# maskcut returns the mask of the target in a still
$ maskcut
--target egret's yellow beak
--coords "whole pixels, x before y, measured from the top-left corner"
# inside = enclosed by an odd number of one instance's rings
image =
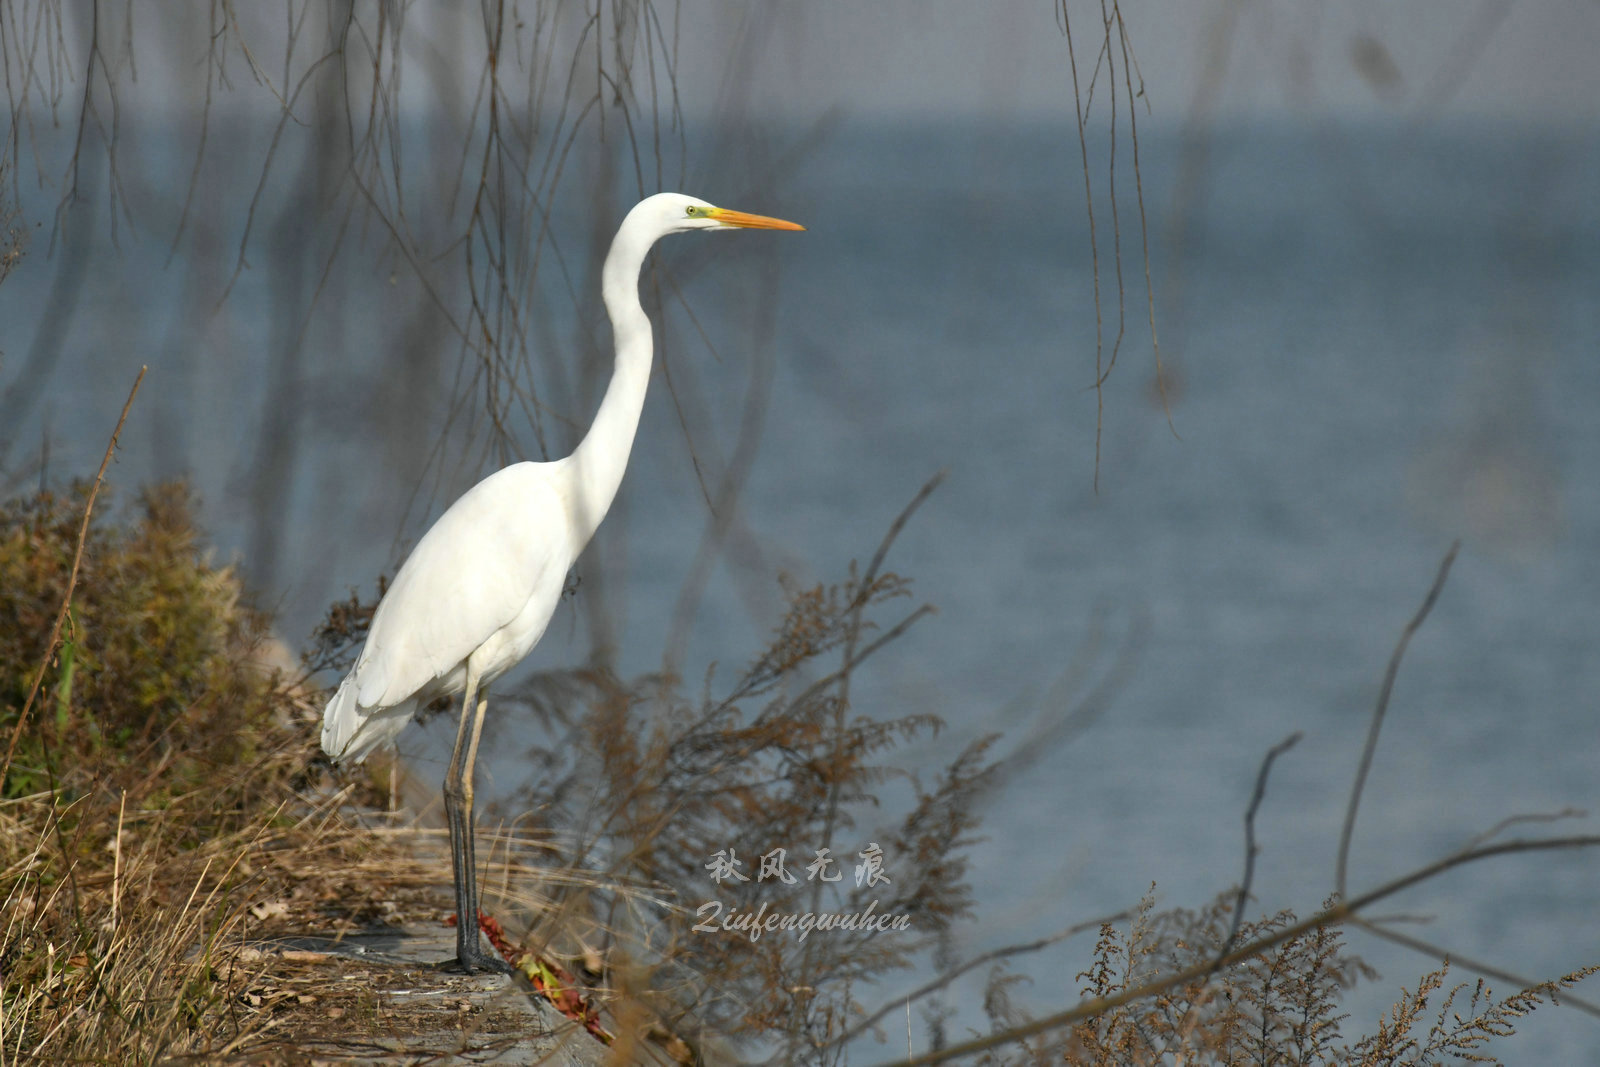
[[[776,218],[752,214],[721,208],[712,208],[707,212],[708,216],[727,225],[739,227],[796,231],[803,231],[805,227],[792,222]]]

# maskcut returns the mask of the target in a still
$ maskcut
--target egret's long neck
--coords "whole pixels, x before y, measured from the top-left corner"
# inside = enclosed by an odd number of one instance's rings
[[[572,471],[572,513],[579,547],[586,544],[606,514],[620,486],[637,429],[650,376],[653,350],[652,329],[638,297],[638,280],[645,256],[653,243],[653,237],[634,237],[626,223],[613,242],[602,271],[602,296],[612,325],[616,366],[591,428],[568,460]]]

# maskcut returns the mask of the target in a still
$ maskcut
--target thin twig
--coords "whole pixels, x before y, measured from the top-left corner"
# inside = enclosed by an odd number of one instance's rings
[[[839,744],[834,753],[834,763],[841,754],[845,730],[845,717],[849,708],[849,684],[853,671],[871,651],[897,636],[918,618],[932,610],[930,605],[923,605],[887,634],[858,654],[863,611],[870,601],[878,573],[889,551],[910,518],[947,477],[948,469],[939,469],[918,491],[892,522],[859,582],[841,658],[841,667],[828,678],[837,683],[839,692],[835,707],[834,728]],[[822,825],[822,841],[830,841],[838,821],[840,781],[835,779],[829,782],[825,816]],[[807,945],[802,961],[800,984],[810,984],[814,945]],[[817,911],[823,884],[819,879],[812,887],[810,910]],[[819,688],[820,683],[814,683],[807,691],[807,696]]]
[[[1096,230],[1091,177],[1088,160],[1085,127],[1085,108],[1081,100],[1079,81],[1068,13],[1064,0],[1060,7],[1061,19],[1060,26],[1068,44],[1069,64],[1074,90],[1074,99],[1089,230],[1095,312],[1096,360],[1096,424],[1093,487],[1098,493],[1098,478],[1101,454],[1101,439],[1103,424],[1103,327],[1100,296],[1100,279]]]
[[[88,496],[85,507],[67,586],[42,659],[11,736],[4,762],[0,767],[0,787],[5,782],[21,735],[26,726],[30,710],[41,689],[43,680],[58,648],[62,628],[69,611],[79,572],[95,500],[107,469],[115,451],[119,437],[148,366],[142,365],[122,410]]]
[[[834,1044],[842,1047],[875,1024],[901,1003],[909,1004],[946,986],[963,974],[988,963],[1015,955],[1035,952],[1086,931],[1127,919],[1132,912],[1125,911],[1079,923],[1037,940],[1002,947],[980,954],[945,972],[909,993],[896,997],[879,1010],[841,1035]]]
[[[941,469],[925,482],[912,499],[894,519],[869,564],[862,581],[862,589],[870,589],[889,550],[913,514],[932,493],[940,486],[949,473],[946,468]],[[864,606],[869,593],[858,593],[859,605]]]
[[[1158,390],[1169,428],[1175,438],[1181,439],[1173,420],[1156,325],[1147,224],[1142,187],[1142,174],[1137,133],[1136,106],[1130,71],[1137,68],[1136,57],[1131,54],[1127,31],[1118,5],[1113,3],[1123,54],[1123,73],[1129,101],[1130,138],[1132,145],[1134,180],[1139,213],[1142,251],[1147,297],[1147,309]],[[1138,96],[1144,96],[1144,85],[1141,73]]]
[[[1244,910],[1253,882],[1256,855],[1259,850],[1255,841],[1254,820],[1264,796],[1267,781],[1273,762],[1302,739],[1302,732],[1296,731],[1277,744],[1265,754],[1258,773],[1252,797],[1245,816],[1245,832],[1246,844],[1244,873],[1237,896],[1229,932],[1216,958],[1214,969],[1219,967],[1231,949],[1240,928]]]
[[[1150,624],[1148,610],[1137,610],[1112,664],[1090,690],[1066,711],[1068,697],[1088,668],[1071,667],[1052,685],[1043,702],[1039,717],[1048,720],[1048,724],[1033,730],[1016,744],[1011,752],[995,761],[992,787],[974,798],[974,805],[994,800],[1001,795],[1000,788],[1045,759],[1095,724],[1131,680],[1148,638]],[[1097,633],[1091,640],[1088,658],[1095,656],[1099,638]]]
[[[1372,934],[1446,963],[1453,963],[1480,975],[1508,983],[1522,990],[1535,988],[1539,983],[1511,973],[1444,948],[1376,925],[1381,920],[1369,920],[1356,917],[1351,920],[1353,925]],[[1594,1016],[1600,1017],[1600,1005],[1575,996],[1564,990],[1557,995],[1552,991],[1552,1002],[1569,1005]]]
[[[1389,701],[1400,664],[1410,640],[1424,622],[1438,598],[1460,547],[1458,539],[1451,546],[1441,563],[1435,578],[1422,604],[1405,628],[1392,653],[1375,707],[1342,828],[1336,866],[1336,888],[1340,897],[1347,896],[1347,860],[1354,826],[1365,781],[1368,775]]]
[[[1584,810],[1571,807],[1567,807],[1558,812],[1544,813],[1526,813],[1507,817],[1488,830],[1471,839],[1464,847],[1476,847],[1486,843],[1513,826],[1539,822],[1553,822],[1571,818],[1586,818],[1588,813]]]

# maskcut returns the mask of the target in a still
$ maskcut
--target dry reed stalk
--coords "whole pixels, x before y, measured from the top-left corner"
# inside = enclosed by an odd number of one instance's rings
[[[69,611],[88,534],[94,503],[115,450],[122,429],[147,369],[142,365],[124,405],[93,482],[84,510],[70,573],[57,615],[52,627],[46,650],[12,732],[4,760],[0,765],[0,787],[6,782],[19,740],[27,723],[29,713],[38,695],[48,668],[59,646],[61,630]]]

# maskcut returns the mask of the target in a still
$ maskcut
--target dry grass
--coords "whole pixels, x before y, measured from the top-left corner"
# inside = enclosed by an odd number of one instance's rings
[[[977,740],[929,781],[916,780],[894,764],[896,748],[941,726],[927,714],[879,720],[852,706],[849,686],[863,663],[925,615],[927,607],[904,606],[910,583],[882,567],[901,516],[871,562],[834,585],[789,588],[790,607],[761,653],[722,686],[712,673],[694,691],[674,678],[589,678],[591,697],[563,737],[576,744],[542,746],[530,754],[545,771],[525,799],[578,865],[603,869],[612,885],[650,886],[663,905],[641,906],[604,887],[575,889],[532,935],[559,943],[564,932],[588,926],[599,950],[628,958],[633,1006],[674,1035],[710,1032],[788,1062],[831,1062],[843,1056],[839,1039],[862,1012],[858,994],[871,983],[906,968],[971,911],[965,857],[978,821],[972,799],[989,784],[988,739]],[[911,928],[867,937],[822,930],[801,940],[791,932],[706,931],[744,915],[864,915],[871,906],[878,915],[905,916]],[[893,881],[872,886],[858,883],[850,873],[868,842],[880,843]],[[898,814],[879,811],[876,798],[886,782],[905,779],[911,800]],[[724,849],[740,860],[745,880],[713,881],[706,865]],[[830,849],[840,881],[827,885],[807,877],[807,866],[823,848]],[[759,878],[760,858],[781,847],[792,881]],[[538,678],[524,697],[539,699]]]
[[[139,1063],[220,1048],[251,1032],[253,1019],[223,1008],[234,994],[225,961],[259,930],[264,901],[293,901],[345,919],[361,919],[370,890],[359,879],[386,844],[337,815],[352,793],[314,796],[310,779],[317,709],[313,699],[263,663],[265,620],[247,607],[232,569],[211,565],[193,527],[186,491],[169,485],[146,493],[127,522],[100,525],[87,542],[63,642],[51,661],[34,715],[24,726],[0,805],[0,881],[0,1059]],[[7,505],[0,513],[0,723],[12,733],[71,565],[85,492],[42,494]]]

